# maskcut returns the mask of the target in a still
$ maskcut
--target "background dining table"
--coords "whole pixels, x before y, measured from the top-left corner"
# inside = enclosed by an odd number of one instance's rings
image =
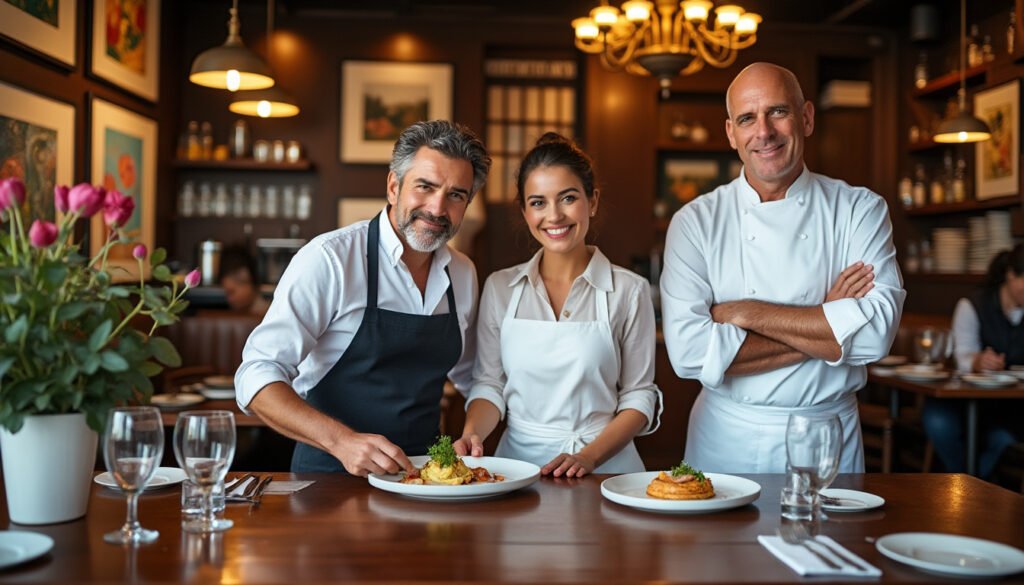
[[[608,501],[599,493],[603,475],[574,480],[543,478],[528,488],[493,499],[446,502],[417,500],[375,489],[365,479],[338,475],[276,473],[275,480],[315,479],[315,483],[293,494],[265,496],[261,505],[229,504],[225,513],[235,526],[221,535],[185,534],[180,527],[180,486],[151,491],[140,497],[139,517],[144,527],[161,531],[154,545],[123,547],[104,543],[101,536],[124,522],[125,499],[122,493],[93,484],[88,515],[80,520],[50,526],[17,526],[8,524],[6,504],[0,507],[0,526],[50,535],[56,543],[49,555],[0,572],[0,583],[318,583],[403,582],[522,583],[790,583],[800,578],[759,544],[756,536],[774,534],[779,527],[782,475],[747,475],[763,487],[755,503],[726,511],[693,515],[668,515],[637,510]],[[922,572],[884,557],[871,542],[893,532],[935,532],[971,536],[1024,548],[1024,496],[963,474],[867,474],[839,476],[832,486],[868,491],[886,499],[884,507],[860,513],[830,513],[821,531],[882,570],[881,582],[963,582]],[[1001,581],[1024,583],[1024,574]]]

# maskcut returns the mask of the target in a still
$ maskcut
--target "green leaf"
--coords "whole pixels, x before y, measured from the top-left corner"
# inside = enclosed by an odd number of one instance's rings
[[[17,360],[12,356],[0,359],[0,379],[2,379],[4,375],[8,370],[12,364]]]
[[[123,372],[129,370],[129,364],[121,355],[111,350],[107,350],[100,353],[100,358],[102,366],[105,370],[112,372]]]
[[[84,373],[90,375],[94,374],[101,365],[101,360],[97,354],[89,354],[83,361],[81,368]]]
[[[44,412],[50,404],[50,394],[41,394],[35,398],[34,403],[35,408],[40,412]]]
[[[153,320],[160,326],[165,326],[173,324],[177,319],[171,314],[165,311],[155,311],[152,315]]]
[[[28,316],[23,314],[16,319],[13,323],[4,333],[4,338],[7,343],[13,345],[18,343],[29,327]]]
[[[155,267],[162,264],[167,256],[167,251],[161,247],[154,250],[150,257],[150,266]]]
[[[107,289],[111,297],[123,298],[127,298],[131,295],[131,291],[124,287],[118,286],[114,286]]]
[[[169,268],[165,265],[160,265],[153,268],[152,274],[154,278],[163,282],[167,282],[171,280],[173,276]]]
[[[66,280],[68,272],[67,266],[62,263],[48,263],[43,270],[43,278],[45,282],[53,287],[59,286],[61,284]]]
[[[170,367],[181,367],[181,358],[178,352],[171,342],[167,339],[162,337],[155,336],[150,338],[149,345],[154,357],[161,363]]]
[[[138,370],[144,377],[152,377],[161,373],[164,368],[158,364],[151,361],[145,361],[138,366]]]
[[[57,314],[57,319],[60,321],[66,321],[75,319],[81,315],[89,308],[90,304],[83,301],[74,301],[59,307]]]
[[[106,320],[101,323],[93,332],[89,337],[88,346],[92,351],[97,352],[103,347],[113,327],[112,321]]]

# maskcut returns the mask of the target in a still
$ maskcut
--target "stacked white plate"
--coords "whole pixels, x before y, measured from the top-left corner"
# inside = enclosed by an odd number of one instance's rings
[[[962,274],[966,272],[967,266],[967,237],[964,228],[935,228],[933,232],[935,266],[936,272]]]
[[[969,236],[968,257],[968,270],[972,273],[983,273],[986,271],[991,258],[989,243],[989,222],[987,217],[983,216],[975,216],[968,218],[968,232]]]
[[[1014,245],[1011,228],[1011,217],[1009,212],[1003,211],[989,211],[985,216],[988,226],[988,236],[987,253],[988,259],[983,270],[987,270],[987,265],[1000,251],[1012,249]]]

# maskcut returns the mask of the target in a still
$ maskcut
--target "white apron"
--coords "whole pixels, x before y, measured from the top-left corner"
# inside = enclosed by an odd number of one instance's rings
[[[568,322],[515,319],[517,308],[528,280],[524,279],[513,291],[500,333],[502,363],[507,379],[504,394],[507,406],[507,428],[498,445],[496,455],[530,462],[543,466],[560,453],[574,454],[594,440],[615,416],[618,403],[617,383],[620,369],[610,325],[607,291],[596,291],[597,320],[588,322]],[[630,443],[597,469],[594,473],[623,473],[645,471],[634,443]]]
[[[785,434],[789,414],[838,414],[843,428],[843,444],[839,473],[864,473],[864,456],[857,404],[854,393],[840,400],[807,407],[786,407],[740,404],[730,399],[727,395],[704,388],[699,394],[691,412],[686,442],[685,459],[691,465],[704,471],[724,473],[783,473],[786,469],[786,455]]]

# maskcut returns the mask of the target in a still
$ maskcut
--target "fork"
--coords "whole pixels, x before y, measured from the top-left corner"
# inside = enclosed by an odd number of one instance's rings
[[[273,478],[271,475],[268,475],[260,481],[252,497],[252,501],[254,505],[258,506],[261,502],[264,492]]]
[[[828,556],[822,553],[813,545],[825,547],[830,553],[835,554],[834,550],[814,539],[800,540],[798,543],[820,560],[831,569],[838,570],[843,570],[849,567],[844,557],[837,557],[843,560],[843,564],[841,565]]]

